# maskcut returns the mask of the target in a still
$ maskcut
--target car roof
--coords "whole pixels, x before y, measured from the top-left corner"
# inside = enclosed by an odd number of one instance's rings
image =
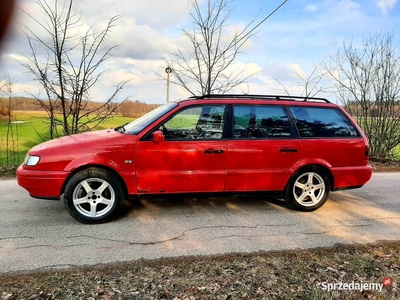
[[[173,102],[180,103],[189,101],[191,102],[204,103],[203,100],[210,101],[210,103],[220,102],[222,100],[231,103],[249,103],[249,102],[253,103],[263,101],[270,101],[275,104],[279,103],[283,104],[295,103],[293,102],[310,104],[312,103],[316,104],[329,105],[329,104],[333,105],[330,101],[324,98],[316,97],[297,96],[285,95],[265,95],[243,94],[206,94],[208,95],[197,96],[193,96],[189,98],[180,100],[173,101]]]

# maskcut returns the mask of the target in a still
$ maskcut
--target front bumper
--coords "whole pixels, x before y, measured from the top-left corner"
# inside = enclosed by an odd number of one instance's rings
[[[26,168],[22,165],[17,169],[17,180],[19,185],[27,190],[30,195],[35,198],[59,200],[62,193],[62,188],[66,178],[69,174],[68,172],[58,171],[39,171]]]

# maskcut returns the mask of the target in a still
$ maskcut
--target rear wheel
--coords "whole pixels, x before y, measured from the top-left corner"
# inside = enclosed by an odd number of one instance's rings
[[[308,167],[310,168],[303,169],[295,173],[291,178],[286,186],[284,195],[285,199],[289,206],[295,209],[305,211],[311,211],[319,208],[325,203],[329,195],[330,189],[330,182],[325,172],[317,167]]]
[[[64,191],[64,203],[70,215],[80,222],[88,224],[104,223],[110,220],[116,216],[122,207],[125,196],[124,190],[119,180],[109,171],[97,168],[89,168],[76,173],[68,182]]]

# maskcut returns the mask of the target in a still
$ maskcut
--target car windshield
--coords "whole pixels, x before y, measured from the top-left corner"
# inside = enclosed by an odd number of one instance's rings
[[[121,126],[120,126],[114,129],[122,133],[133,134],[137,134],[149,125],[165,114],[170,111],[178,105],[178,104],[174,102],[170,102],[170,103],[165,104],[153,110],[139,118],[131,122]]]

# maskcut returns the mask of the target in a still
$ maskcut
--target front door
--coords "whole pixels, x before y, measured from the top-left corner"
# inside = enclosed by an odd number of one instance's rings
[[[161,130],[164,135],[164,142],[155,142],[150,139],[139,141],[136,162],[136,171],[137,189],[139,193],[149,193],[153,194],[164,193],[209,192],[224,191],[225,164],[227,149],[227,140],[223,138],[223,132],[225,116],[225,105],[198,105],[184,108],[167,120],[159,124],[152,131]]]

